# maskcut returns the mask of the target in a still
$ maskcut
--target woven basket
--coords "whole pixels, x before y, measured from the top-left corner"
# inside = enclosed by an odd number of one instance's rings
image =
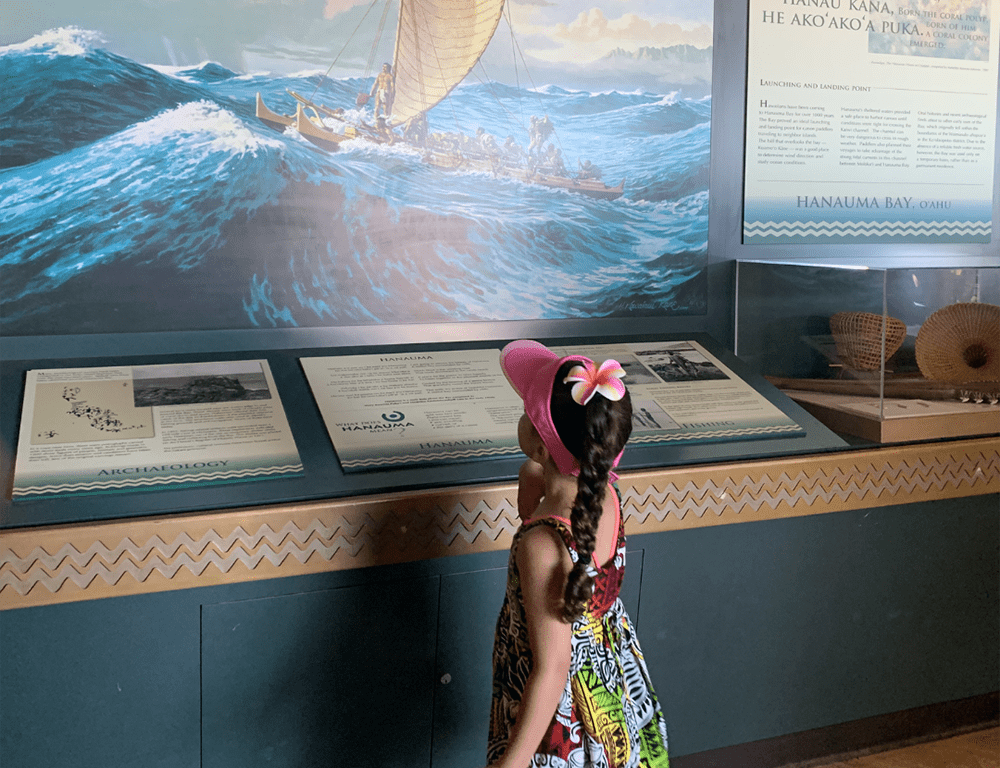
[[[923,324],[917,336],[915,351],[918,366],[925,379],[954,382],[985,381],[1000,380],[1000,307],[982,303],[957,303],[943,308],[932,314]]]
[[[882,363],[882,315],[865,312],[842,312],[833,315],[830,319],[830,325],[838,354],[844,363],[857,370],[878,370]],[[888,361],[890,357],[898,351],[906,337],[906,326],[901,320],[887,316],[884,360]]]

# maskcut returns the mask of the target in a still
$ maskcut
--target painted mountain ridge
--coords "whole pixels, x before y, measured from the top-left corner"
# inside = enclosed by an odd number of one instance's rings
[[[659,62],[686,64],[707,64],[710,68],[712,61],[713,47],[701,48],[685,44],[665,47],[642,47],[633,52],[618,47],[605,56],[605,60],[611,60],[622,59],[636,61]]]

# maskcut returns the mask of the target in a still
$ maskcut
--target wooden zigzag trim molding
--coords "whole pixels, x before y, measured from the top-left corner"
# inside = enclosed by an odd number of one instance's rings
[[[0,533],[0,610],[364,567],[508,548],[519,523],[516,508],[516,485],[511,484],[443,489],[300,504],[12,530]],[[626,530],[632,534],[756,521],[1000,492],[1000,438],[983,439],[740,463],[659,469],[624,473],[620,481]]]

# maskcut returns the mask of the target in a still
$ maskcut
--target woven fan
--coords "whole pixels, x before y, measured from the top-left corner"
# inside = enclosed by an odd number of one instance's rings
[[[930,380],[956,382],[1000,380],[1000,307],[982,303],[957,303],[943,308],[934,313],[924,322],[917,336],[915,352],[918,366],[924,377]]]
[[[858,370],[878,370],[882,363],[882,315],[865,312],[841,312],[830,317],[830,324],[838,355],[849,366]],[[886,317],[885,361],[899,350],[906,336],[906,326],[901,320],[891,317]]]

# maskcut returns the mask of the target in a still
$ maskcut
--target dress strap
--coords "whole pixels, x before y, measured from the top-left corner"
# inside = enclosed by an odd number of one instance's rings
[[[613,496],[615,505],[615,523],[613,532],[611,553],[605,562],[612,562],[620,546],[621,518],[620,496],[615,486],[609,483],[608,487]],[[547,520],[555,521],[565,526],[568,537],[564,537],[568,544],[572,541],[572,548],[575,553],[575,543],[572,537],[572,525],[570,519],[562,516],[550,515],[545,517],[532,519],[525,524],[528,525]],[[596,569],[600,571],[603,566],[598,559],[595,551],[592,555],[592,560]]]
[[[615,523],[613,539],[612,551],[609,557],[609,561],[613,560],[621,544],[622,521],[621,520],[621,499],[617,487],[613,485],[609,485],[614,495],[615,509]]]

